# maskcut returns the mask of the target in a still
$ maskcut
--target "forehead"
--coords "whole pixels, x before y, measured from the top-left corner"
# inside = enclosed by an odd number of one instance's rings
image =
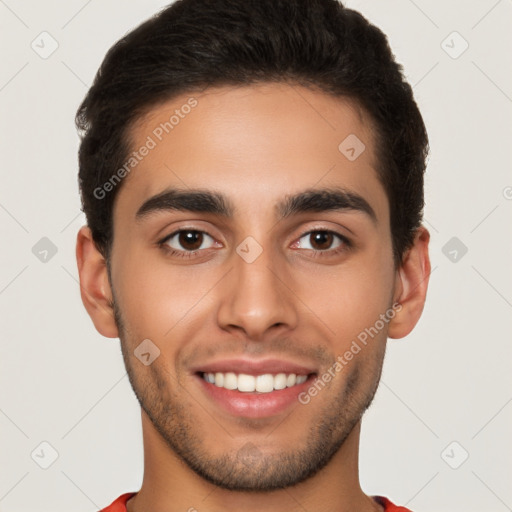
[[[231,198],[235,212],[261,213],[263,208],[279,202],[285,193],[291,194],[316,187],[342,187],[366,198],[380,217],[388,214],[387,199],[377,175],[372,126],[364,111],[353,101],[297,85],[265,83],[239,87],[229,86],[210,88],[202,92],[183,94],[152,108],[131,127],[129,138],[132,154],[128,156],[132,164],[119,192],[115,211],[134,216],[138,207],[148,198],[170,188],[197,188],[215,190]]]

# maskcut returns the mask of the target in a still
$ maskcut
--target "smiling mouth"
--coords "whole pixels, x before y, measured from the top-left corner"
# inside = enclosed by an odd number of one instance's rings
[[[258,375],[251,375],[242,373],[226,372],[218,372],[214,373],[206,372],[198,372],[198,375],[207,382],[221,388],[238,391],[242,393],[268,393],[289,388],[303,384],[312,374],[279,373],[273,374],[269,373]]]

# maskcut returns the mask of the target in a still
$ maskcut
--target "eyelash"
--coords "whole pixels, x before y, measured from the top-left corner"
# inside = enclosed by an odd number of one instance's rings
[[[313,258],[326,257],[331,257],[354,248],[352,242],[346,237],[334,231],[326,229],[313,229],[301,234],[298,239],[299,240],[305,236],[314,233],[322,233],[331,234],[338,238],[341,242],[340,246],[334,249],[321,250],[307,249],[309,251],[313,250]],[[213,238],[213,237],[206,232],[201,230],[189,228],[181,228],[168,235],[159,241],[157,243],[158,247],[171,257],[188,258],[193,258],[200,251],[207,250],[205,249],[201,249],[193,251],[179,251],[172,248],[167,245],[167,242],[176,235],[183,232],[194,232],[204,234]]]

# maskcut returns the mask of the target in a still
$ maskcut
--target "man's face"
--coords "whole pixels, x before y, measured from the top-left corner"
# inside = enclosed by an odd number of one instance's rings
[[[234,489],[270,490],[302,481],[326,465],[359,421],[376,392],[384,355],[388,324],[379,320],[396,300],[397,272],[394,268],[387,196],[377,176],[372,128],[354,104],[303,88],[278,83],[236,88],[222,86],[199,94],[183,95],[157,107],[135,125],[132,134],[132,151],[145,145],[150,148],[125,179],[115,203],[111,275],[120,339],[131,383],[147,417],[171,449],[197,473],[217,485]],[[171,191],[205,194],[188,202],[203,211],[166,208],[173,200],[148,202],[152,197]],[[151,364],[145,366],[133,353],[144,339],[146,360],[161,352]],[[331,377],[310,396],[308,389],[331,368]],[[249,389],[256,381],[262,392],[227,389],[216,384]],[[361,349],[349,360],[344,356],[355,340]],[[378,332],[361,344],[361,333],[373,326]],[[167,133],[160,124],[168,122],[178,108],[178,113]],[[183,107],[191,95],[198,101],[192,109]],[[216,383],[207,383],[208,373],[218,374]],[[307,191],[309,195],[287,203],[289,199]],[[225,199],[219,204],[210,198],[209,193]],[[302,376],[294,386],[292,373]],[[313,195],[323,189],[333,194]],[[344,360],[341,370],[334,363]]]

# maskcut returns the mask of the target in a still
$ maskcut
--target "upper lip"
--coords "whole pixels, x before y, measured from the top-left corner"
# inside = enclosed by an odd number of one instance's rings
[[[225,359],[203,364],[191,369],[195,373],[214,373],[218,372],[225,373],[231,372],[236,373],[241,373],[251,375],[274,374],[282,373],[289,374],[293,373],[299,375],[307,375],[315,372],[315,369],[295,362],[278,359],[265,359],[261,360],[249,359]]]

